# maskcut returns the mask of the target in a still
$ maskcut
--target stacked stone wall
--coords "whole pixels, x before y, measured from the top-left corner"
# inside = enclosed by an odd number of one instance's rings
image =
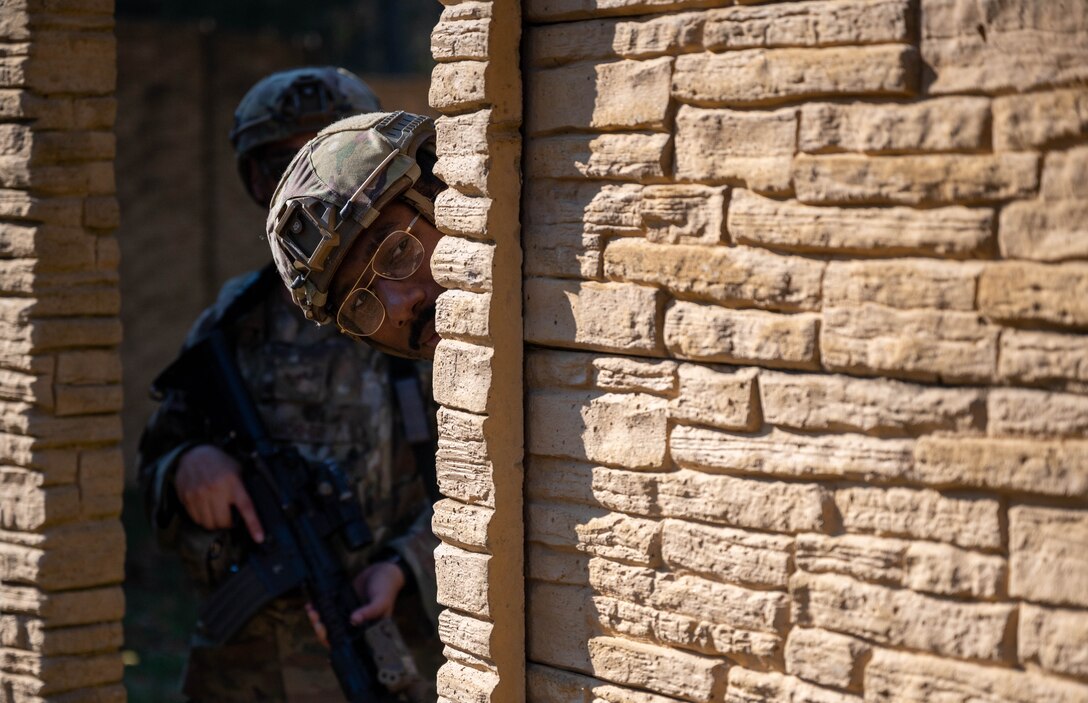
[[[818,0],[738,3],[676,0],[526,0],[523,235],[526,362],[527,699],[536,702],[781,702],[1088,701],[1088,107],[1088,3],[1020,0]]]
[[[121,368],[117,349],[121,340],[118,243],[110,233],[119,223],[114,181],[115,56],[112,1],[16,0],[0,9],[0,407],[0,699],[3,703],[78,702],[111,703],[125,700],[120,659],[124,537],[119,521],[123,472],[120,448]]]
[[[523,427],[520,223],[519,219],[522,98],[518,58],[522,16],[517,2],[443,1],[446,6],[432,36],[432,54],[438,63],[432,75],[429,103],[443,114],[436,122],[438,161],[434,171],[451,186],[436,201],[436,225],[445,233],[430,262],[436,280],[449,290],[439,298],[435,326],[443,338],[434,359],[434,390],[440,435],[436,466],[439,488],[446,497],[436,504],[433,528],[442,543],[435,552],[439,603],[444,607],[438,627],[448,661],[437,674],[440,701],[511,702],[525,700],[522,445]]]

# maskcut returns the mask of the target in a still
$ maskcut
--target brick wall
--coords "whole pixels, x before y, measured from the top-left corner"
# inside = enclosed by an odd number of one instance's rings
[[[119,221],[114,191],[115,60],[111,1],[45,2],[22,0],[5,4],[0,13],[0,305],[0,637],[0,702],[15,703],[54,701],[114,703],[125,699],[120,660],[124,539],[118,518],[121,505],[122,461],[119,447],[121,394],[118,245],[111,233]]]
[[[1088,3],[1020,0],[812,0],[789,2],[686,0],[526,0],[521,70],[525,81],[523,202],[526,472],[527,688],[530,702],[951,701],[1087,701],[1088,692],[1088,228]],[[431,97],[467,105],[479,80],[458,63],[457,79],[438,73]],[[465,484],[482,491],[482,465],[497,473],[480,444],[460,443],[455,456]],[[445,49],[456,12],[465,18],[493,3],[452,3],[435,36],[436,52]],[[438,381],[481,393],[471,365],[439,366]],[[461,417],[445,425],[447,447],[471,425]],[[467,171],[497,155],[461,149]],[[470,215],[458,194],[447,200],[447,217]],[[485,607],[511,595],[473,586]],[[458,259],[462,273],[482,256],[476,247]],[[477,518],[447,518],[464,530]],[[444,341],[440,357],[463,347]]]

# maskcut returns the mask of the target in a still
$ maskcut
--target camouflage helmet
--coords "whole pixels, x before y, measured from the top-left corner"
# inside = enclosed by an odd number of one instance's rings
[[[434,202],[415,187],[423,172],[417,158],[433,157],[435,130],[432,118],[403,112],[365,114],[344,119],[323,130],[296,154],[283,176],[273,196],[266,225],[267,236],[277,270],[306,317],[320,324],[329,324],[334,316],[326,309],[328,289],[337,270],[359,236],[372,224],[387,204],[398,198],[407,202],[433,224]]]
[[[236,153],[240,160],[260,146],[307,133],[313,133],[342,118],[359,113],[381,110],[378,98],[359,77],[343,68],[327,67],[306,67],[274,73],[257,82],[243,97],[234,113],[234,122],[229,137]]]

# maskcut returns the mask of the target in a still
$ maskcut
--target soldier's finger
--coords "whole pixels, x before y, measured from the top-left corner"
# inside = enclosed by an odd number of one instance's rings
[[[392,601],[383,601],[373,601],[361,607],[353,612],[350,617],[350,622],[354,625],[361,625],[363,622],[389,616],[392,612]]]
[[[317,638],[327,649],[329,645],[327,638],[327,630],[321,621],[318,613],[311,603],[307,602],[305,606],[306,611]]]
[[[241,516],[252,538],[258,543],[263,543],[264,539],[264,535],[263,528],[257,515],[255,508],[249,495],[241,481],[238,482],[233,491],[233,504]]]

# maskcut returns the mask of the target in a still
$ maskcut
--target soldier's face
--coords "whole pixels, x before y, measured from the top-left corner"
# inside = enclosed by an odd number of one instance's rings
[[[417,215],[416,209],[395,200],[387,206],[359,241],[355,244],[338,271],[330,287],[331,298],[336,305],[345,298],[360,276],[371,282],[369,287],[385,308],[385,318],[377,332],[363,339],[373,346],[390,353],[409,358],[433,359],[435,350],[440,338],[435,329],[435,308],[437,297],[445,290],[434,281],[430,266],[430,259],[442,234],[423,217],[419,217],[411,227],[411,232],[424,246],[424,258],[419,267],[412,275],[400,280],[392,280],[373,275],[366,270],[376,248],[387,235],[396,230],[406,230]]]
[[[249,184],[249,191],[255,201],[267,209],[281,176],[298,150],[317,134],[316,132],[300,134],[258,147],[246,162],[246,174]]]

